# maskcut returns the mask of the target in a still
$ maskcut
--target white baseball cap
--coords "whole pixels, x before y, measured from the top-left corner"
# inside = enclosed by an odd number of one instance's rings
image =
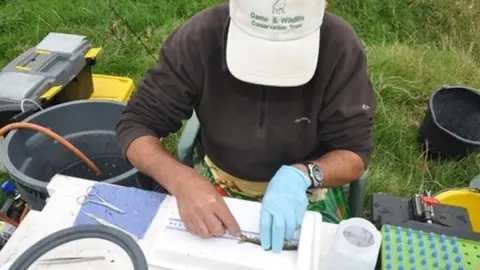
[[[269,86],[290,87],[302,85],[310,81],[314,74],[317,66],[320,42],[320,28],[322,24],[326,5],[326,0],[230,0],[230,21],[227,38],[226,49],[226,58],[227,66],[233,76],[240,80],[250,83]]]

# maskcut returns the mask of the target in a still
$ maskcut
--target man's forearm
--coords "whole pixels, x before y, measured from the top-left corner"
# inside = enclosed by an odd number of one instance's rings
[[[159,139],[152,136],[143,136],[133,141],[128,148],[126,155],[131,164],[140,171],[148,175],[154,179],[172,194],[174,195],[183,181],[188,181],[187,175],[194,172],[190,167],[184,165],[171,156],[163,147]]]
[[[350,151],[342,150],[336,150],[326,154],[319,158],[313,161],[323,170],[323,188],[328,188],[342,186],[350,183],[361,177],[364,172],[364,164],[359,155]],[[296,167],[305,172],[306,172],[305,166],[297,165],[293,165]]]

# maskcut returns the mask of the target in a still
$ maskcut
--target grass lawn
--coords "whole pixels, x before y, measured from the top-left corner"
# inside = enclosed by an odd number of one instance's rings
[[[384,192],[401,195],[410,195],[420,190],[437,190],[467,185],[472,177],[480,173],[480,158],[473,156],[460,162],[439,162],[426,160],[416,144],[416,132],[425,110],[427,101],[432,91],[445,84],[460,84],[480,89],[480,6],[477,0],[330,0],[328,9],[350,21],[364,41],[368,49],[370,72],[377,92],[378,106],[376,117],[375,142],[376,147],[373,156],[372,175],[369,193]],[[178,25],[197,12],[221,1],[217,0],[132,0],[99,1],[89,0],[66,1],[53,0],[0,0],[0,66],[3,66],[28,48],[34,46],[51,31],[86,35],[95,44],[105,46],[93,72],[128,76],[140,81],[144,72],[155,63],[154,57],[166,36]],[[119,14],[124,17],[126,22],[143,39],[148,50],[128,31]],[[174,150],[176,137],[175,133],[165,142],[169,150]]]

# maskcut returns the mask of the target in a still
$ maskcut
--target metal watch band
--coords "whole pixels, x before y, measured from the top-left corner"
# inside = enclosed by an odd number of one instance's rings
[[[309,161],[305,161],[301,163],[302,165],[306,166],[308,176],[311,182],[309,188],[315,187],[319,187],[322,183],[323,177],[321,179],[317,179],[314,174],[314,169],[316,168],[321,169],[314,163]]]

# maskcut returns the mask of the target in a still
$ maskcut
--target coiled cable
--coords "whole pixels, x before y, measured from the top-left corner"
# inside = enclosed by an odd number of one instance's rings
[[[143,252],[139,246],[131,237],[117,229],[107,227],[103,225],[96,225],[79,225],[58,231],[44,238],[30,247],[16,259],[9,269],[14,270],[26,270],[42,256],[51,250],[63,244],[73,241],[88,238],[96,238],[106,240],[118,245],[120,247],[127,253],[133,264],[133,270],[148,270],[148,265]]]

